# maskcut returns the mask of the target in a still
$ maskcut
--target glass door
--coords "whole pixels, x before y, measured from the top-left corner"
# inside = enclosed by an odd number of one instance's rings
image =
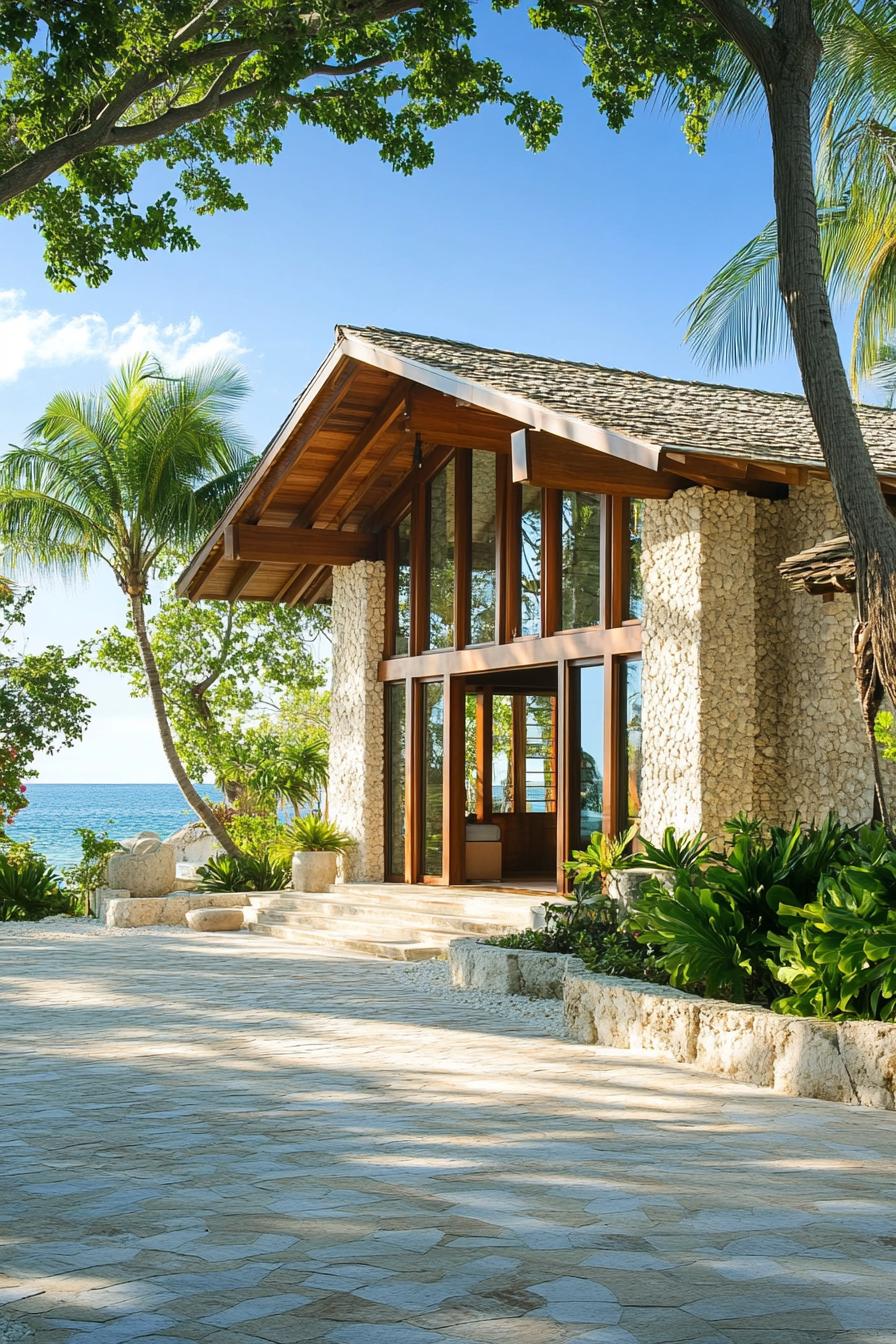
[[[422,683],[423,730],[422,735],[422,871],[424,877],[441,877],[443,870],[444,838],[444,720],[445,714],[443,681]]]

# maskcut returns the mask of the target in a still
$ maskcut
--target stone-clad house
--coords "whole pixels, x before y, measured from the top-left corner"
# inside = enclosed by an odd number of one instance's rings
[[[823,815],[830,807],[856,821],[871,814],[872,777],[849,664],[852,599],[843,593],[821,602],[789,589],[777,571],[780,560],[842,530],[807,407],[800,397],[662,378],[386,330],[337,327],[334,347],[275,435],[252,477],[180,579],[179,592],[189,597],[332,603],[333,645],[330,810],[358,840],[348,876],[358,879],[554,888],[569,852],[598,827],[617,833],[633,820],[651,837],[669,825],[718,833],[723,820],[742,809],[775,820]],[[885,491],[896,491],[896,420],[883,408],[862,408],[863,428]]]

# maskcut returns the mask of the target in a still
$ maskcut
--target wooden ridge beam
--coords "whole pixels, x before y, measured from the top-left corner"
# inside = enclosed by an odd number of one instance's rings
[[[360,559],[377,558],[377,540],[373,534],[358,532],[342,532],[323,529],[269,528],[246,524],[233,524],[224,530],[224,557],[228,560],[241,560],[250,562],[298,565],[302,563],[319,565],[348,564]]]

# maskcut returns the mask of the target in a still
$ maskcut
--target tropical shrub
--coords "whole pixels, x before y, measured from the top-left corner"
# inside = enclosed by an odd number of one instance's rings
[[[242,852],[250,856],[261,857],[269,853],[280,841],[284,828],[274,815],[236,815],[227,823],[230,834]]]
[[[78,864],[64,869],[62,874],[66,888],[78,913],[87,913],[89,894],[105,883],[106,862],[109,855],[122,847],[104,830],[98,832],[86,827],[75,829],[81,840],[81,858]]]
[[[312,814],[304,817],[298,817],[283,827],[279,838],[271,853],[278,858],[288,862],[294,852],[320,852],[343,853],[353,845],[353,838],[343,832],[333,823],[324,818]]]
[[[660,845],[655,845],[639,835],[639,850],[632,858],[632,866],[656,868],[666,870],[678,870],[691,871],[710,851],[711,843],[702,832],[676,834],[672,826],[665,828]]]
[[[610,836],[602,832],[593,832],[585,850],[573,850],[571,859],[563,864],[564,869],[571,877],[574,891],[584,891],[589,893],[605,889],[607,878],[612,870],[632,866],[636,857],[629,851],[637,836],[637,826],[632,824],[624,834]]]
[[[274,891],[285,889],[291,877],[290,865],[267,854],[255,855],[245,854],[240,856],[218,855],[197,869],[197,875],[200,880],[200,890],[210,892]]]
[[[0,852],[0,921],[39,920],[53,915],[77,913],[72,897],[63,886],[60,877],[44,857],[34,852],[30,844],[7,844]]]

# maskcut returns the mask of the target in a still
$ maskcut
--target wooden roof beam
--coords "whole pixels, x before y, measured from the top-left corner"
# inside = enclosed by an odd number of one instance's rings
[[[511,434],[511,462],[513,483],[529,483],[548,488],[593,491],[597,493],[624,494],[647,498],[667,498],[683,486],[682,478],[669,472],[651,469],[539,431],[523,429]]]
[[[309,563],[319,565],[350,564],[360,559],[371,559],[377,557],[377,541],[375,535],[358,532],[341,532],[323,529],[270,528],[246,524],[232,524],[224,530],[224,558],[228,560],[240,560],[258,563],[289,564]]]

